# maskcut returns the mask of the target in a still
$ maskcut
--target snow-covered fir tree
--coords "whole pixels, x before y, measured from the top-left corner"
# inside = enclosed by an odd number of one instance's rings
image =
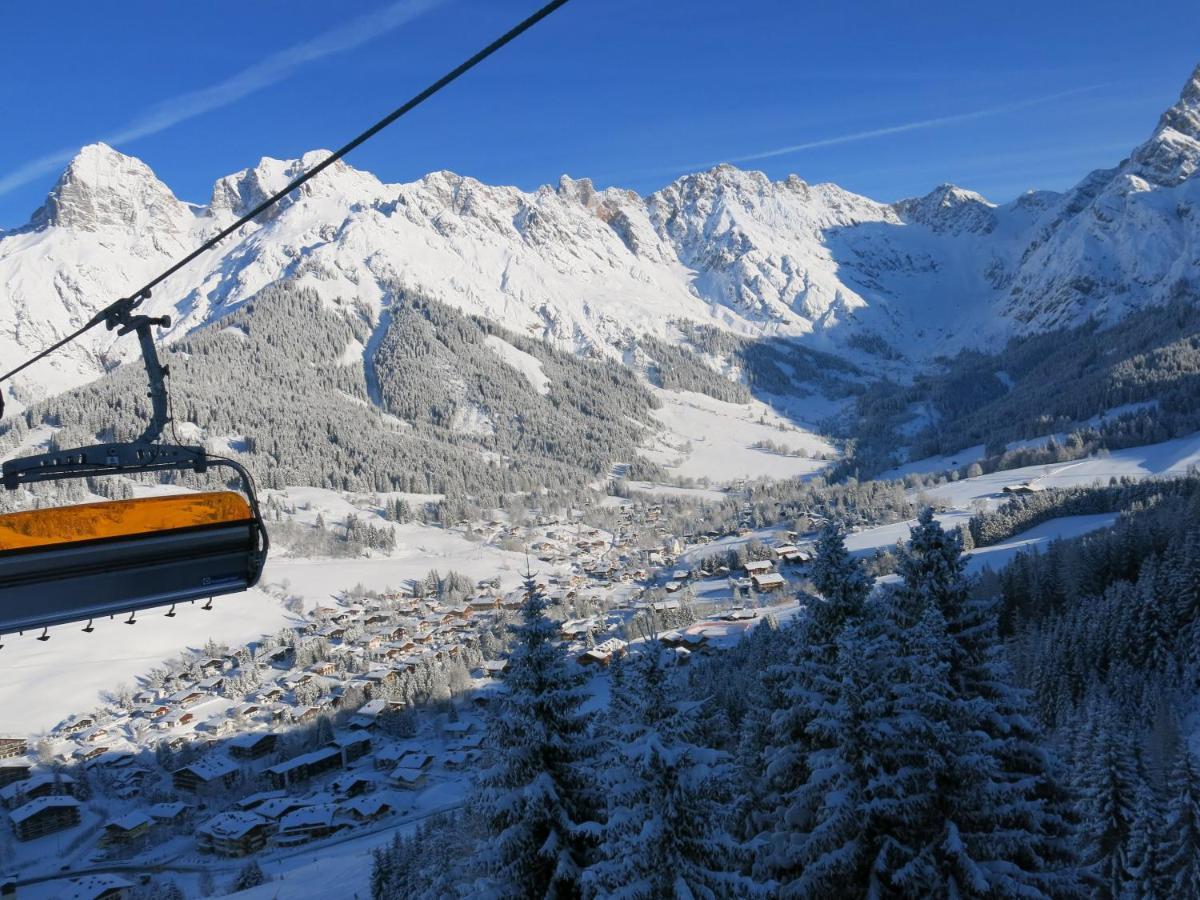
[[[489,723],[489,743],[495,756],[494,764],[482,774],[473,807],[479,811],[489,833],[479,848],[477,862],[484,871],[479,890],[506,897],[566,898],[579,895],[581,878],[596,827],[599,797],[590,764],[596,754],[587,716],[581,713],[583,674],[569,663],[557,640],[557,625],[544,614],[548,601],[531,574],[527,576],[520,624],[510,626],[515,639],[504,681],[507,689]]]
[[[1181,748],[1173,765],[1168,784],[1169,800],[1166,819],[1162,827],[1162,872],[1169,897],[1200,897],[1200,771],[1195,758],[1186,748]]]
[[[762,783],[754,789],[763,800],[760,809],[749,817],[749,831],[757,845],[755,876],[785,884],[797,879],[804,865],[800,834],[812,820],[813,810],[804,806],[816,798],[804,788],[810,776],[809,757],[815,742],[829,738],[809,729],[812,722],[823,710],[836,679],[837,643],[841,631],[858,620],[871,585],[859,562],[848,555],[840,527],[830,523],[821,534],[813,567],[814,583],[822,595],[811,600],[807,614],[786,630],[788,641],[784,660],[768,668],[763,681],[772,708],[762,760]]]
[[[729,764],[725,755],[693,743],[698,733],[697,702],[681,700],[655,641],[639,652],[631,663],[621,665],[607,730],[609,747],[605,757],[606,816],[594,862],[583,877],[587,896],[635,900],[736,897],[750,896],[756,892],[754,884],[739,873],[739,849],[725,829],[726,812],[720,782],[728,777]]]

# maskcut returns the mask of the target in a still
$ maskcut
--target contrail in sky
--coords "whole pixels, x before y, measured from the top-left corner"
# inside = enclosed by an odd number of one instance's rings
[[[1101,89],[1106,84],[1096,84],[972,111],[918,120],[891,126],[854,132],[771,149],[717,161],[682,166],[673,171],[707,169],[722,162],[738,163],[755,161],[783,156],[803,151],[888,136],[913,131],[932,128],[999,115]]]
[[[311,39],[272,54],[226,79],[208,87],[185,93],[156,104],[119,129],[101,138],[106,144],[121,145],[161,132],[179,123],[235,102],[251,94],[284,80],[300,67],[328,56],[355,48],[411,21],[445,0],[399,0],[374,12],[362,16]],[[73,147],[35,159],[0,178],[0,195],[56,170],[74,157],[79,147]]]

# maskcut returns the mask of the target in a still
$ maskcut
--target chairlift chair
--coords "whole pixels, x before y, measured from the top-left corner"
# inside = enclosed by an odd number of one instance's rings
[[[150,385],[152,417],[144,433],[134,441],[62,450],[9,461],[0,466],[4,488],[11,490],[37,482],[176,470],[202,473],[215,466],[234,470],[243,490],[177,494],[25,511],[0,515],[0,635],[71,622],[95,619],[128,614],[133,625],[135,611],[243,591],[259,581],[270,542],[262,520],[252,478],[243,466],[230,458],[208,455],[204,447],[159,443],[169,417],[165,367],[160,364],[151,332],[151,325],[169,326],[170,319],[131,315],[132,308],[149,294],[145,292],[135,300],[122,301],[102,314],[107,328],[137,333]]]

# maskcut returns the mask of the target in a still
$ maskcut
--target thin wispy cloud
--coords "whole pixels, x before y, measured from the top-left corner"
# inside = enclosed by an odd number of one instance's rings
[[[1096,84],[970,111],[912,121],[884,127],[853,132],[760,151],[724,159],[681,166],[672,171],[685,171],[710,168],[722,162],[735,163],[752,162],[784,156],[805,151],[933,128],[1001,115],[1091,92],[1106,86],[1105,84]]]
[[[398,0],[374,12],[361,16],[316,37],[269,55],[257,63],[213,85],[179,95],[156,104],[125,125],[99,138],[107,144],[120,145],[162,132],[182,122],[231,104],[249,95],[283,81],[301,67],[329,56],[355,48],[396,29],[446,1],[444,0]],[[0,196],[60,168],[78,152],[77,146],[34,159],[0,178]]]

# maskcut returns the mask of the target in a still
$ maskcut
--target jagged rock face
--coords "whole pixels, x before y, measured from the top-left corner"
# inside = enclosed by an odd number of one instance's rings
[[[130,231],[176,232],[190,217],[190,212],[143,162],[119,153],[103,144],[93,144],[83,148],[65,170],[41,207],[33,215],[32,224],[37,227],[62,227],[91,233],[111,229]]]
[[[217,317],[276,280],[296,278],[351,315],[372,318],[410,289],[581,353],[620,356],[639,333],[674,339],[677,319],[707,323],[748,335],[794,336],[852,356],[858,364],[896,372],[891,353],[872,358],[859,348],[888,343],[912,363],[1014,333],[1070,324],[1092,315],[1112,319],[1137,306],[1196,293],[1200,278],[1200,68],[1148,140],[1117,167],[1092,173],[1067,193],[1033,192],[1001,207],[954,185],[941,185],[923,197],[886,205],[827,184],[810,185],[794,175],[778,182],[728,165],[686,176],[648,197],[567,177],[531,193],[439,171],[411,184],[388,184],[340,162],[157,291],[147,309],[176,318],[168,339]],[[268,160],[216,182],[207,206],[184,205],[140,162],[102,145],[91,145],[72,162],[28,227],[0,235],[0,358],[17,360],[76,327],[97,309],[135,287],[329,154],[317,150],[295,161]],[[104,332],[96,333],[22,382],[25,396],[38,396],[97,376],[111,354],[127,351]]]
[[[904,221],[926,225],[938,234],[959,234],[966,232],[977,234],[988,234],[995,228],[997,220],[993,205],[977,193],[944,183],[924,197],[899,201],[894,208]]]

